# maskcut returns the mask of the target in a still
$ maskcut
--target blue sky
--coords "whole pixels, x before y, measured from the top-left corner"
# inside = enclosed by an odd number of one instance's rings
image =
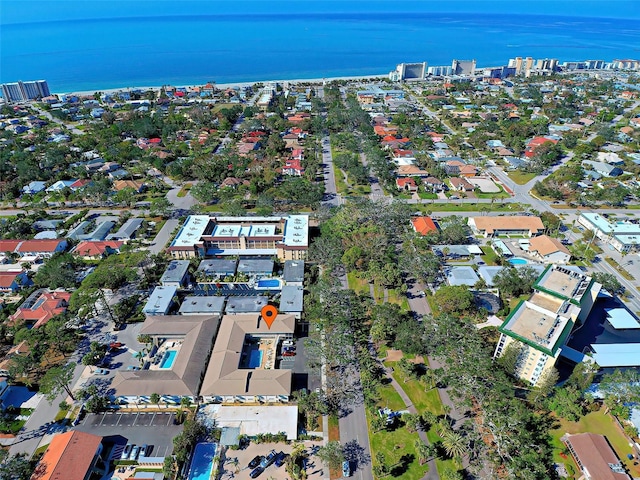
[[[310,13],[351,12],[355,13],[376,12],[425,12],[530,14],[640,19],[640,0],[562,0],[558,1],[542,0],[483,0],[469,1],[447,0],[398,1],[354,0],[267,0],[260,1],[248,0],[108,0],[0,0],[0,23],[15,23],[37,21],[126,16],[208,14],[223,13]]]

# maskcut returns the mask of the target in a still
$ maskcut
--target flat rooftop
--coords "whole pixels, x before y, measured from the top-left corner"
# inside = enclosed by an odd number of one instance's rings
[[[478,282],[479,278],[473,268],[469,266],[458,266],[450,268],[446,271],[446,275],[447,283],[452,286],[459,286],[463,285],[470,286],[474,286]]]
[[[580,215],[596,228],[604,233],[618,235],[640,235],[640,225],[634,223],[622,221],[611,222],[609,219],[599,214],[590,212],[585,212]]]
[[[197,270],[199,272],[203,272],[207,275],[220,275],[235,274],[237,264],[237,260],[219,259],[211,259],[207,260],[203,260],[200,264]]]
[[[237,273],[245,273],[249,274],[254,273],[263,273],[267,272],[269,273],[273,272],[274,266],[274,261],[270,258],[240,258],[237,267]]]
[[[234,296],[228,298],[226,309],[225,308],[226,313],[258,313],[268,302],[268,297],[264,296]]]
[[[551,312],[557,313],[564,302],[563,300],[553,296],[544,293],[538,292],[534,292],[534,294],[530,297],[529,301],[534,304],[539,306]]]
[[[308,215],[290,215],[286,221],[283,241],[286,246],[300,247],[304,246],[308,246],[308,227],[309,219]]]
[[[178,313],[184,315],[203,314],[223,314],[226,297],[222,296],[187,296],[183,300]]]
[[[284,264],[283,278],[285,282],[304,282],[304,274],[305,262],[302,260],[287,260]]]
[[[545,310],[534,304],[524,300],[507,318],[500,328],[503,332],[519,338],[523,340],[528,344],[547,353],[554,352],[566,326],[572,322],[567,318]]]
[[[188,247],[192,246],[200,241],[200,239],[205,232],[210,222],[210,217],[207,215],[190,215],[187,219],[175,238],[171,245],[175,247]]]
[[[591,278],[575,270],[558,266],[552,266],[545,271],[538,279],[533,288],[540,289],[557,296],[579,302],[590,284]]]
[[[164,314],[168,311],[172,301],[176,294],[177,290],[177,286],[156,286],[150,296],[142,311],[146,314]]]
[[[189,268],[190,262],[187,260],[173,260],[169,262],[165,271],[160,279],[160,283],[168,283],[166,282],[178,283],[182,282],[183,279],[187,273]]]
[[[627,309],[623,308],[615,308],[611,309],[605,309],[607,315],[607,319],[612,326],[616,329],[640,329],[640,324],[637,318],[634,317]]]
[[[284,313],[291,312],[303,312],[304,291],[303,287],[288,285],[282,288],[280,300],[280,306],[279,310]]]

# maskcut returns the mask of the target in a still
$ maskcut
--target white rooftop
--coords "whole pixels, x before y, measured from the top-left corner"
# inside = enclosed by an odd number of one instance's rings
[[[290,215],[286,223],[283,241],[286,246],[308,246],[308,221],[309,217],[306,215]]]
[[[185,222],[185,223],[176,236],[171,246],[184,247],[192,246],[200,241],[200,239],[209,223],[210,219],[209,215],[190,215]]]
[[[617,343],[615,344],[592,344],[591,347],[594,351],[593,357],[596,363],[601,367],[627,367],[640,366],[640,344],[636,343],[625,343],[623,344]]]
[[[275,433],[284,432],[289,440],[297,439],[298,406],[230,406],[215,404],[205,406],[202,410],[202,414],[209,418],[215,418],[217,427],[240,427],[240,433],[250,436],[266,433]]]
[[[607,313],[607,319],[612,326],[616,329],[640,329],[640,324],[636,318],[627,310],[624,308],[613,308],[611,309],[605,309]]]

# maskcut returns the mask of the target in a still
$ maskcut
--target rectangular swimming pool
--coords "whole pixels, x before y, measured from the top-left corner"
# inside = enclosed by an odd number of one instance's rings
[[[174,362],[177,354],[177,350],[169,350],[165,352],[159,367],[161,369],[168,369],[172,368]]]
[[[260,367],[262,363],[263,352],[261,350],[257,349],[252,349],[249,354],[249,357],[248,368],[254,369]]]
[[[213,467],[213,462],[217,448],[217,443],[198,443],[195,448],[189,472],[188,480],[208,480],[210,479]]]
[[[258,288],[280,288],[281,284],[279,279],[259,279],[257,283]]]

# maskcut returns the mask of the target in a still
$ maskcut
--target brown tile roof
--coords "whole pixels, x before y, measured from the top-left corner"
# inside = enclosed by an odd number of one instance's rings
[[[554,253],[559,252],[565,253],[570,255],[570,251],[558,240],[550,237],[546,235],[540,235],[542,236],[535,237],[530,240],[530,250],[538,252],[539,255],[544,256]]]
[[[118,180],[113,183],[113,189],[117,191],[121,191],[125,188],[132,188],[138,192],[142,187],[144,185],[143,182],[131,180]]]
[[[14,252],[18,246],[19,246],[22,241],[23,240],[14,240],[8,239],[6,240],[0,240],[0,252],[4,253],[5,252]]]
[[[220,395],[224,396],[237,395],[290,395],[292,386],[292,371],[287,369],[242,369],[238,368],[246,335],[258,335],[293,334],[295,327],[295,316],[279,314],[269,328],[258,314],[242,314],[240,315],[227,315],[223,318],[203,383],[200,395],[205,396]]]
[[[0,272],[0,288],[7,288],[11,287],[17,276],[22,274],[23,272],[21,269],[20,271],[16,271]]]
[[[472,217],[477,229],[481,231],[487,231],[490,235],[496,230],[528,230],[534,234],[544,230],[544,225],[539,217],[529,216],[481,216],[479,217]]]
[[[30,480],[83,480],[92,466],[94,458],[102,441],[102,437],[78,431],[71,431],[54,436]]]
[[[52,318],[67,311],[66,310],[72,293],[61,291],[48,291],[44,288],[37,297],[37,300],[32,304],[37,306],[36,308],[31,307],[24,307],[24,302],[14,314],[9,317],[9,322],[12,326],[16,321],[21,320],[29,322],[35,322],[32,328],[37,328],[45,324]],[[37,290],[32,296],[37,293]]]
[[[85,257],[95,257],[103,255],[108,249],[117,250],[125,243],[121,241],[110,240],[108,241],[82,241],[73,249],[72,253]]]
[[[582,433],[584,434],[567,435],[563,439],[573,452],[585,470],[589,472],[591,478],[595,480],[630,480],[629,474],[613,472],[609,464],[618,464],[620,461],[609,444],[605,436],[591,433]]]

